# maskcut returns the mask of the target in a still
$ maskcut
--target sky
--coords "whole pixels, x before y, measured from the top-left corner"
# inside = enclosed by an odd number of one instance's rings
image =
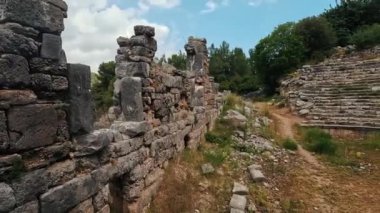
[[[335,0],[66,0],[69,7],[68,17],[65,21],[65,30],[62,35],[63,39],[63,44],[69,63],[80,63],[90,65],[92,71],[96,72],[100,63],[114,60],[118,46],[115,39],[120,36],[129,37],[133,35],[133,26],[139,24],[152,26],[156,28],[156,39],[158,43],[158,50],[155,56],[159,57],[164,54],[168,56],[182,50],[189,36],[202,37],[207,39],[209,45],[214,44],[218,47],[222,41],[227,41],[232,48],[237,47],[243,48],[247,52],[278,25],[290,21],[297,21],[305,17],[319,14],[330,7],[335,5]]]

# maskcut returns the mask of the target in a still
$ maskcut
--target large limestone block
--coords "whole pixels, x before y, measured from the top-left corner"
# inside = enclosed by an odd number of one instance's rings
[[[29,85],[30,83],[29,67],[28,62],[25,58],[21,56],[8,54],[5,54],[0,57],[0,88],[6,88],[25,87]],[[1,40],[0,45],[1,46],[2,45],[2,41]],[[0,48],[0,53],[1,51],[1,47]]]
[[[90,175],[86,175],[73,179],[65,184],[51,189],[45,193],[41,195],[40,200],[40,206],[41,204],[40,211],[42,213],[51,213],[52,209],[56,213],[63,213],[74,207],[97,193],[99,190],[94,179]]]
[[[8,115],[8,127],[11,132],[10,135],[10,148],[13,150],[23,150],[49,145],[55,142],[58,125],[58,116],[54,105],[44,104],[37,104],[33,105],[29,105],[20,107],[14,107],[9,110]]]
[[[0,183],[0,212],[7,212],[13,208],[15,206],[16,202],[13,189],[8,185],[4,183]]]
[[[245,196],[234,194],[231,199],[230,202],[230,207],[235,209],[242,210],[244,211],[246,206],[247,200]]]
[[[151,50],[156,51],[157,49],[157,41],[153,38],[144,35],[141,35],[137,36],[133,36],[129,39],[124,38],[120,37],[118,40],[119,45],[122,46],[140,46],[145,47]]]
[[[0,28],[0,53],[12,54],[24,56],[29,58],[30,57],[37,56],[38,54],[39,43],[32,39],[16,33],[10,30]]]
[[[116,64],[116,70],[115,68],[116,77],[121,79],[125,77],[136,77],[149,78],[150,66],[148,63],[142,62],[124,62]]]
[[[7,122],[6,115],[4,111],[0,111],[0,150],[4,150],[8,148],[9,146],[9,137],[7,129]]]
[[[62,50],[62,40],[60,36],[51,34],[44,33],[43,35],[42,33],[42,39],[41,54],[40,54],[42,58],[51,59],[56,59],[56,60],[60,59]]]
[[[122,110],[127,121],[134,121],[138,122],[144,120],[143,103],[142,96],[142,85],[141,78],[135,77],[126,77],[122,79],[121,86],[121,104]]]
[[[90,67],[85,65],[77,64],[68,64],[69,84],[69,89],[70,111],[70,130],[72,134],[83,134],[91,132],[93,128],[94,118],[94,107],[90,91],[91,87],[91,74]]]
[[[32,27],[45,32],[54,33],[61,33],[64,29],[64,25],[63,20],[65,16],[65,11],[57,6],[59,3],[63,8],[65,4],[57,0],[27,0],[29,1],[21,0],[2,0],[0,3],[0,22],[16,22],[26,26]]]
[[[25,204],[11,211],[10,213],[39,213],[39,205],[37,200],[33,201],[32,201]]]
[[[112,142],[113,138],[113,133],[109,130],[104,129],[102,130],[98,130],[86,135],[79,136],[74,139],[74,143],[76,148],[76,152],[75,155],[78,156],[85,156],[94,154],[102,150],[106,147]]]
[[[52,59],[48,59],[40,58],[36,57],[29,60],[30,68],[30,72],[33,73],[42,73],[55,75],[62,76],[67,76],[67,67],[66,63],[58,63],[60,62]]]
[[[33,103],[35,103],[37,99],[37,97],[33,91],[29,90],[0,90],[0,103],[4,103],[12,105],[25,105]]]
[[[139,25],[137,25],[134,27],[135,35],[139,36],[137,35],[145,35],[149,37],[151,37],[155,36],[155,29],[154,27]]]
[[[94,213],[94,207],[92,203],[92,199],[89,199],[85,201],[80,204],[68,212],[71,213]]]

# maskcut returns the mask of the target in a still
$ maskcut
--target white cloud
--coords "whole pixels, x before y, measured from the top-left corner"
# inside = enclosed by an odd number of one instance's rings
[[[179,0],[139,0],[140,2],[141,3],[150,6],[155,6],[165,8],[172,8],[177,6],[180,5],[181,1]]]
[[[151,7],[166,3],[166,8],[170,5],[178,4],[179,0],[140,0],[148,3],[155,2],[155,4],[148,4],[140,5],[135,8],[131,8],[123,9],[116,5],[110,5],[109,0],[66,0],[69,6],[68,19],[65,20],[66,30],[62,33],[63,40],[63,44],[69,63],[80,63],[87,64],[91,66],[92,71],[96,71],[100,63],[113,60],[118,46],[116,41],[117,37],[122,36],[130,37],[134,34],[133,29],[134,25],[140,24],[153,26],[156,30],[156,35],[155,37],[158,42],[158,51],[156,55],[172,53],[177,51],[178,41],[174,36],[171,30],[168,26],[148,21],[144,17]]]
[[[251,6],[252,6],[256,7],[266,3],[274,3],[278,0],[249,0],[248,4]]]
[[[216,9],[219,5],[214,1],[212,0],[208,0],[210,1],[207,1],[205,5],[206,7],[205,9],[200,12],[202,13],[210,13],[216,10]]]

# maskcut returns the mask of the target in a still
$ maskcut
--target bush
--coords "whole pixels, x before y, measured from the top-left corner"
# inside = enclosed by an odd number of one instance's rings
[[[373,25],[364,27],[360,29],[355,33],[351,36],[350,43],[354,44],[359,49],[363,49],[372,47],[376,45],[380,44],[380,24],[375,24]]]
[[[305,143],[306,141],[306,148],[311,151],[319,154],[323,154],[332,155],[336,154],[337,149],[337,145],[332,141],[332,138],[330,134],[325,132],[321,129],[313,128],[314,129],[309,129],[305,132],[304,137]]]
[[[294,33],[294,23],[286,23],[281,25],[280,25],[269,35],[260,41],[256,46],[253,55],[253,59],[255,62],[255,67],[257,72],[258,78],[263,85],[265,85],[267,94],[273,94],[278,84],[278,80],[282,77],[298,67],[303,62],[304,58],[305,48],[301,38]]]
[[[285,140],[282,144],[282,145],[285,149],[292,150],[294,151],[298,149],[298,147],[296,143],[292,140],[288,138],[288,139]]]
[[[222,149],[218,149],[216,150],[208,151],[204,152],[204,156],[207,162],[208,162],[215,166],[220,166],[225,161],[229,154],[227,150]]]
[[[205,138],[207,142],[217,144],[221,146],[228,146],[226,145],[231,144],[231,139],[227,136],[222,136],[215,134],[211,132],[209,132],[205,134]]]
[[[337,39],[335,32],[333,28],[326,18],[322,17],[310,17],[302,20],[296,24],[295,29],[295,33],[301,37],[305,47],[307,51],[307,54],[309,58],[313,56],[325,53],[336,45]]]

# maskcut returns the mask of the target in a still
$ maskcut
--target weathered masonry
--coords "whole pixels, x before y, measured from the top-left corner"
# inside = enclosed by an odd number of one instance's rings
[[[307,120],[304,126],[308,126],[321,127],[329,129],[373,130],[380,130],[380,46],[367,51],[350,54],[342,58],[334,58],[317,65],[308,65],[299,70],[296,76],[283,81],[281,89],[282,95],[287,98],[289,104],[292,110],[305,117]]]
[[[184,71],[178,70],[168,65],[161,66],[152,62],[157,48],[157,43],[154,38],[155,32],[154,28],[146,26],[135,26],[135,35],[130,38],[120,37],[117,41],[120,47],[117,51],[116,62],[117,62],[114,98],[115,105],[109,110],[109,115],[114,120],[110,128],[93,130],[94,114],[90,89],[90,67],[78,64],[67,64],[60,34],[64,29],[63,20],[66,16],[67,6],[63,0],[0,0],[0,212],[39,212],[43,213],[58,212],[143,212],[158,189],[168,161],[186,148],[197,148],[204,133],[213,126],[213,122],[218,115],[222,100],[217,91],[217,86],[208,75],[208,59],[205,39],[190,38],[185,48],[188,54],[188,70]]]

